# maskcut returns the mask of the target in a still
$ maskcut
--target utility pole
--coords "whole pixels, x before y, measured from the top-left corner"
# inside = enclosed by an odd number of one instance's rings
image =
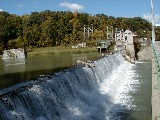
[[[108,25],[107,27],[107,40],[108,38]]]
[[[93,35],[93,24],[91,24],[92,28],[92,37]]]
[[[90,35],[90,33],[89,35],[90,31],[90,29],[89,26],[87,30],[88,32],[88,40]]]
[[[113,35],[113,26],[107,26],[107,40],[108,38],[113,39],[114,38]]]
[[[85,42],[86,34],[86,32],[85,34],[86,30],[85,25],[84,26],[84,40]]]
[[[114,38],[113,35],[113,26],[111,26],[112,30],[112,40]]]
[[[87,29],[84,24],[84,40],[86,36],[86,31],[88,34],[88,40],[90,36],[90,32],[92,32],[92,37],[93,35],[93,24],[91,24],[92,26],[92,28],[88,27]]]
[[[115,41],[117,41],[117,29],[116,27],[115,34]]]
[[[92,32],[92,36],[93,34],[93,26],[92,24],[92,28],[88,27],[88,39],[90,35],[89,33]]]
[[[154,46],[155,44],[155,32],[154,25],[155,27],[154,23],[155,25],[154,16],[154,9],[153,0],[151,0],[151,5],[152,17],[152,42]]]

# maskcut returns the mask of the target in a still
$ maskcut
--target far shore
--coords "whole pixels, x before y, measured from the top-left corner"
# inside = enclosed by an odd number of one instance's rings
[[[71,54],[86,53],[97,52],[97,51],[96,47],[91,47],[79,48],[73,49],[69,47],[45,47],[43,48],[36,48],[28,49],[27,52],[27,56],[42,56],[49,55],[64,54]]]
[[[51,55],[66,54],[72,54],[87,53],[92,53],[97,52],[97,51],[96,47],[90,47],[80,48],[76,48],[74,49],[70,47],[59,46],[57,47],[49,47],[37,48],[33,48],[27,49],[27,56],[42,56]],[[0,55],[1,59],[2,57],[2,55]]]

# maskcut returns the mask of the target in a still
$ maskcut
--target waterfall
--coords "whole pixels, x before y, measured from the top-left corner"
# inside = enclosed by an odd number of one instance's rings
[[[34,81],[30,81],[18,84],[9,88],[0,91],[0,119],[5,120],[127,120],[127,118],[130,113],[130,106],[127,105],[128,99],[126,96],[130,83],[131,70],[132,64],[124,60],[124,59],[120,53],[116,53],[116,54],[105,57],[93,62],[96,67],[81,66],[77,66],[55,73],[51,75],[45,75],[40,77]]]

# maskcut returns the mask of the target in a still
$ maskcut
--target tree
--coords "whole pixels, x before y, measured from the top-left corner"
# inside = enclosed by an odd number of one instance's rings
[[[57,34],[55,21],[51,18],[48,18],[46,21],[41,24],[42,33],[41,36],[40,40],[42,44],[37,45],[39,46],[55,46],[56,44],[56,38]]]
[[[94,32],[92,36],[92,40],[97,40],[106,39],[107,37],[107,26],[112,26],[115,30],[115,28],[124,29],[128,29],[132,31],[137,33],[140,37],[151,37],[151,23],[139,17],[130,18],[120,17],[116,18],[112,16],[108,16],[104,14],[88,15],[90,14],[84,13],[77,13],[79,12],[74,13],[69,11],[66,12],[62,11],[56,11],[44,10],[46,11],[38,12],[33,12],[30,14],[28,14],[21,16],[10,14],[7,12],[0,12],[0,50],[9,48],[13,48],[24,47],[22,48],[31,47],[43,47],[61,45],[65,45],[82,42],[84,39],[83,34],[84,31],[83,26],[86,25],[86,27],[91,27],[92,24],[94,28]],[[160,34],[158,26],[156,29],[156,39],[160,39]]]
[[[4,12],[0,12],[0,27],[1,25],[0,30],[0,42],[3,43],[5,49],[6,48],[7,50],[7,45],[8,41],[12,39],[16,39],[19,35],[19,34],[21,31],[21,24],[22,20],[19,16],[8,14],[10,13]]]

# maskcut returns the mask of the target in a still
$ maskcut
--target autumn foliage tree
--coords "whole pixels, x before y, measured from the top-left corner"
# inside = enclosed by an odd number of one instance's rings
[[[107,26],[109,26],[113,28],[114,31],[116,28],[123,29],[128,29],[134,32],[140,36],[138,37],[151,37],[151,23],[139,17],[129,18],[121,17],[117,17],[117,18],[103,14],[92,15],[85,13],[77,13],[79,12],[74,13],[69,11],[63,12],[65,11],[55,11],[45,10],[47,11],[37,12],[33,12],[33,13],[20,16],[14,14],[10,14],[7,12],[3,12],[5,11],[0,12],[0,52],[2,53],[3,48],[4,49],[15,48],[42,47],[54,46],[63,45],[69,45],[82,42],[92,41],[104,39],[107,39]],[[87,37],[84,39],[84,25],[90,27],[91,27],[92,24],[94,28],[94,32],[89,39]],[[158,31],[156,34],[158,40],[160,36]],[[159,28],[155,28],[158,30],[159,32]]]

